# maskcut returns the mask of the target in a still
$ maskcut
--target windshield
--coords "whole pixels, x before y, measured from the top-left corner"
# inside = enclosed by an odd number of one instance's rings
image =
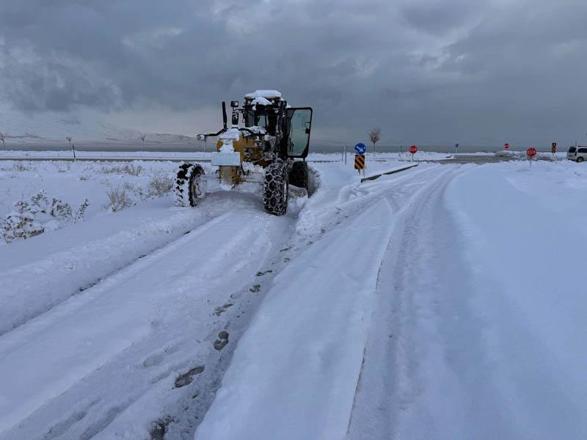
[[[261,127],[266,129],[267,133],[273,135],[275,134],[277,117],[274,113],[268,113],[265,108],[262,107],[255,110],[251,109],[246,109],[244,113],[245,127]]]
[[[257,126],[266,128],[267,124],[267,116],[264,114],[259,114],[252,110],[246,110],[245,113],[245,126],[250,127]]]
[[[568,151],[570,153],[574,153],[576,151],[576,147],[570,147]]]

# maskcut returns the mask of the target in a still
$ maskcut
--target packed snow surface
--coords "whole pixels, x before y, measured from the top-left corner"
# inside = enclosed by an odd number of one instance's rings
[[[325,236],[319,245],[311,247],[277,277],[273,286],[245,336],[240,342],[230,369],[211,409],[211,415],[200,428],[197,438],[231,439],[279,438],[284,440],[306,438],[344,438],[360,371],[370,314],[375,293],[380,263],[387,244],[392,226],[389,220],[392,213],[388,203],[383,199],[347,225]],[[336,262],[331,260],[332,255],[338,255]],[[331,264],[320,264],[329,260]]]
[[[570,162],[529,164],[524,162],[500,165],[418,170],[411,178],[390,178],[363,187],[363,197],[373,197],[362,215],[337,227],[279,276],[238,347],[216,399],[196,435],[196,439],[370,439],[393,438],[420,439],[522,439],[583,438],[587,436],[587,360],[582,342],[587,332],[585,290],[572,268],[587,247],[587,234],[579,231],[587,218],[587,172]],[[362,253],[361,244],[369,248],[368,256]],[[398,182],[384,191],[390,180]],[[345,205],[338,194],[339,209]]]
[[[12,211],[14,202],[28,200],[40,190],[73,206],[88,198],[89,206],[81,221],[62,221],[37,236],[0,245],[0,440],[190,438],[201,440],[250,439],[368,440],[373,439],[587,439],[587,360],[583,342],[587,333],[587,298],[580,265],[587,245],[587,167],[571,162],[521,161],[477,166],[421,162],[418,167],[364,183],[342,155],[313,154],[311,158],[313,196],[292,192],[286,217],[265,215],[259,190],[252,184],[239,191],[213,192],[195,209],[175,207],[170,185],[178,165],[172,162],[0,162],[0,219]],[[368,175],[404,167],[410,158],[396,154],[368,155]],[[114,190],[125,190],[130,202],[113,213],[110,197]],[[443,159],[447,155],[430,154],[430,159]]]

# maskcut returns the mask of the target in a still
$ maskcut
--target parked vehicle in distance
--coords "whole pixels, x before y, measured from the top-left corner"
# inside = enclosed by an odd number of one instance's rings
[[[571,146],[568,151],[567,154],[567,159],[572,160],[578,162],[582,162],[587,159],[587,147],[583,146]]]

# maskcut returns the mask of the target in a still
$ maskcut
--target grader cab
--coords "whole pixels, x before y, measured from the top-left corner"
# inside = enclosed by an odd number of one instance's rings
[[[202,165],[195,163],[185,163],[181,165],[177,175],[176,192],[178,203],[182,206],[196,206],[205,195],[211,181],[224,189],[232,189],[244,182],[257,182],[263,184],[263,198],[265,210],[273,215],[284,215],[287,210],[289,184],[308,190],[308,168],[305,160],[308,154],[312,121],[312,109],[308,107],[293,108],[288,106],[280,92],[273,90],[259,90],[246,95],[242,107],[238,101],[231,101],[230,105],[232,110],[230,128],[225,101],[222,103],[223,119],[223,128],[215,133],[199,134],[198,138],[204,140],[210,137],[217,137],[216,151],[211,158],[211,164],[218,168],[214,176],[207,176]]]

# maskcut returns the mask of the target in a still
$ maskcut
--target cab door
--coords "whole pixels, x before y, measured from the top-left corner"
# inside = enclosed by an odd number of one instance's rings
[[[295,158],[304,158],[308,155],[313,112],[311,108],[306,107],[302,108],[291,108],[287,109],[288,126],[289,126],[286,152],[288,157]]]

